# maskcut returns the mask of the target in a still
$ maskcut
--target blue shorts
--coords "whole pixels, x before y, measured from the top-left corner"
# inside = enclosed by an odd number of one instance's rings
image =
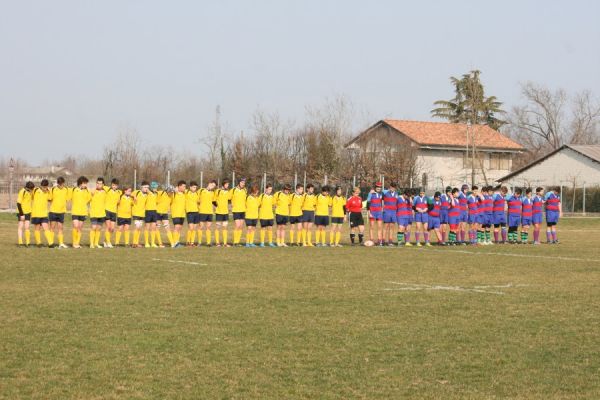
[[[331,217],[331,224],[343,224],[344,220],[344,217]]]
[[[245,218],[245,212],[233,212],[233,220],[244,220]]]
[[[156,223],[158,220],[158,213],[154,210],[146,210],[144,219],[145,223]]]
[[[80,215],[72,215],[72,221],[79,221],[84,222],[86,220],[86,216]]]
[[[508,217],[508,226],[511,227],[518,227],[521,223],[521,215],[517,214],[518,215],[513,214],[509,214]]]
[[[21,220],[21,217],[24,217],[24,220],[29,221],[31,220],[31,213],[26,213],[28,214],[17,214],[18,221],[19,220]]]
[[[485,225],[492,225],[494,220],[493,215],[494,214],[485,214]]]
[[[218,222],[224,222],[229,220],[229,214],[215,214],[215,220]]]
[[[199,222],[212,222],[213,216],[212,214],[200,213],[199,214]]]
[[[109,211],[105,211],[106,216],[106,220],[109,221],[115,222],[117,218],[116,213]]]
[[[375,212],[369,211],[369,219],[377,221],[382,221],[383,219],[383,213],[384,212],[380,211]]]
[[[116,223],[117,221],[117,226],[130,225],[132,221],[131,218],[122,218],[118,217]]]
[[[459,215],[457,216],[449,216],[449,224],[450,226],[454,226],[458,225],[461,221],[461,216]]]
[[[292,224],[297,224],[302,223],[302,216],[290,216],[289,219],[289,223]]]
[[[405,227],[406,227],[412,224],[409,217],[401,217],[397,216],[397,221],[398,225]]]
[[[272,219],[260,219],[260,226],[263,227],[272,227],[274,224],[274,220]]]
[[[253,227],[255,227],[257,224],[258,219],[245,219],[245,222],[246,226]]]
[[[315,213],[316,212],[312,211],[303,210],[303,212],[302,221],[306,223],[309,222],[314,222],[315,220]]]
[[[449,219],[448,212],[446,211],[441,211],[439,217],[441,225],[442,224],[448,224]]]
[[[288,216],[287,216],[276,214],[276,221],[277,225],[287,225],[288,221]]]
[[[479,214],[468,214],[468,223],[471,224],[475,224],[479,223]]]
[[[493,215],[493,224],[496,225],[506,225],[506,214],[504,213],[497,213]]]
[[[40,225],[46,223],[50,222],[49,221],[48,217],[44,217],[38,218],[39,217],[35,217],[31,218],[31,224],[36,225]]]
[[[546,222],[555,224],[558,223],[559,217],[559,212],[555,211],[546,211]]]
[[[315,225],[318,226],[328,226],[329,224],[329,216],[327,216],[317,215],[315,218]]]
[[[386,223],[397,223],[396,214],[395,212],[384,212],[383,215],[383,222]]]
[[[417,212],[416,214],[415,212],[415,222],[422,223],[428,223],[429,219],[429,215],[426,213],[421,213]]]
[[[188,224],[198,224],[199,222],[199,213],[195,212],[188,212],[186,215]]]
[[[65,214],[63,213],[56,213],[50,212],[49,215],[49,221],[52,222],[64,223],[64,218]]]
[[[533,224],[541,224],[543,220],[542,212],[537,214],[533,214],[532,219]]]
[[[183,225],[184,223],[185,218],[181,217],[173,217],[172,219],[173,225]]]
[[[439,229],[441,224],[440,219],[439,217],[435,217],[429,216],[428,227],[428,229]]]
[[[464,211],[462,211],[460,215],[460,222],[464,222],[464,223],[468,222],[468,212]]]
[[[90,217],[91,225],[101,225],[105,223],[106,217]]]
[[[167,213],[157,213],[157,221],[168,221],[169,217]]]
[[[532,225],[532,217],[523,217],[521,223],[522,226],[528,226]]]

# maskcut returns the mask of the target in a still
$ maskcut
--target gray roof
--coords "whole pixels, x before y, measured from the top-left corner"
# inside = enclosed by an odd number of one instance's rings
[[[595,161],[600,162],[600,145],[568,145],[568,147]]]

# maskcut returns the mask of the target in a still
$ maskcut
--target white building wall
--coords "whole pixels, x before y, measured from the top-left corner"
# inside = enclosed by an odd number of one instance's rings
[[[525,187],[542,186],[567,185],[581,187],[584,183],[588,186],[600,185],[600,163],[594,161],[568,148],[565,148],[539,163],[533,166],[503,182],[511,186],[521,186]]]

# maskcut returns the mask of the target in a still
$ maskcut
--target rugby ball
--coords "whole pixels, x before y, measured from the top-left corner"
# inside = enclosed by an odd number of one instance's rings
[[[369,247],[373,246],[374,244],[374,242],[370,240],[368,240],[364,242],[364,246]]]

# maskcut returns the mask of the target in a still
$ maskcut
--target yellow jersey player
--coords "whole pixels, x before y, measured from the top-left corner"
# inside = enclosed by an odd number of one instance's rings
[[[315,203],[315,211],[316,239],[315,241],[317,246],[326,247],[326,228],[329,224],[329,210],[333,201],[329,195],[330,188],[327,184],[321,188],[321,193],[316,196]]]
[[[304,200],[304,188],[302,184],[297,184],[294,193],[290,195],[290,216],[289,221],[291,226],[290,229],[290,244],[300,246],[302,242],[303,221],[302,216],[303,212],[302,207]],[[296,231],[296,242],[294,242],[294,231]]]
[[[88,206],[91,200],[91,194],[87,187],[88,179],[84,176],[80,176],[77,180],[77,186],[73,188],[70,195],[71,201],[71,205],[72,221],[73,225],[72,234],[73,248],[81,248],[80,242],[81,242],[83,224],[88,215]]]
[[[169,189],[157,189],[156,193],[157,211],[157,232],[156,237],[157,243],[159,247],[164,247],[162,241],[160,231],[160,227],[162,226],[166,232],[170,247],[174,246],[173,235],[170,228],[169,217],[169,213],[171,205],[171,199]]]
[[[312,227],[314,223],[315,219],[316,197],[314,193],[314,185],[309,183],[306,187],[306,192],[303,198],[302,210],[303,212],[302,221],[303,219],[302,241],[304,246],[312,247]]]
[[[147,248],[158,248],[156,237],[158,232],[157,227],[158,216],[157,209],[157,195],[156,191],[158,188],[158,183],[154,181],[150,183],[146,198],[145,207],[144,246]]]
[[[58,248],[68,248],[64,242],[64,232],[63,228],[65,215],[67,210],[67,203],[70,199],[71,192],[65,185],[65,180],[62,176],[57,178],[57,185],[51,189],[51,196],[52,198],[49,215],[50,229],[52,231],[52,235],[57,234]]]
[[[115,245],[120,246],[121,235],[124,235],[125,246],[129,247],[130,241],[130,228],[132,221],[132,211],[134,203],[134,200],[132,196],[132,187],[125,187],[119,199],[117,206],[117,229],[115,235]]]
[[[134,203],[132,211],[132,217],[134,226],[132,246],[134,248],[140,248],[140,243],[139,243],[143,228],[146,215],[146,200],[148,195],[149,187],[149,182],[143,180],[141,184],[141,189],[133,191],[132,196],[134,200]]]
[[[245,223],[247,227],[246,240],[246,247],[257,247],[254,243],[254,236],[259,214],[259,190],[257,185],[252,185],[250,189],[250,194],[247,196],[244,209]]]
[[[204,229],[206,232],[206,245],[210,247],[212,243],[211,231],[212,219],[213,221],[214,206],[215,190],[217,183],[215,180],[211,180],[205,188],[200,189],[199,194],[199,215],[198,238],[198,244],[201,245],[202,241],[202,233]]]
[[[104,247],[113,248],[112,244],[111,237],[116,228],[118,203],[123,192],[119,188],[119,180],[115,178],[116,179],[112,179],[110,187],[105,187],[106,195],[105,203],[106,217],[105,225],[106,227],[104,238]]]
[[[91,194],[90,209],[90,219],[91,223],[90,238],[90,248],[101,248],[99,244],[101,235],[101,230],[105,223],[106,217],[106,196],[107,192],[105,189],[105,183],[103,177],[98,177],[96,181],[96,185],[94,190]]]
[[[233,246],[239,246],[243,230],[245,219],[246,203],[246,199],[248,196],[246,188],[246,181],[243,177],[239,182],[237,187],[232,190],[232,196],[231,201],[233,218],[234,222],[234,229]]]
[[[291,187],[289,184],[285,184],[282,190],[274,194],[274,200],[276,208],[275,211],[275,217],[277,225],[277,247],[287,247],[285,240],[285,231],[290,215],[290,195]],[[293,243],[293,229],[290,232],[290,243]]]
[[[219,231],[221,231],[223,246],[230,247],[228,243],[228,231],[229,209],[229,203],[231,200],[232,192],[230,189],[230,183],[228,179],[223,179],[222,188],[215,190],[215,200],[214,198],[216,208],[215,213],[216,228],[215,231],[216,246],[221,246]]]
[[[188,228],[186,240],[186,246],[194,246],[195,244],[196,228],[198,224],[200,219],[199,214],[199,200],[198,185],[195,181],[191,181],[189,188],[186,192],[186,215],[188,224]]]
[[[181,233],[186,216],[186,193],[187,193],[185,180],[178,181],[176,190],[170,193],[171,199],[171,218],[174,226],[172,247],[181,247],[183,246],[180,241]]]
[[[52,198],[49,188],[49,183],[47,179],[43,179],[40,184],[40,188],[34,188],[32,192],[32,200],[31,223],[34,227],[34,232],[35,242],[38,247],[42,247],[41,236],[41,230],[43,229],[46,240],[49,247],[53,247],[53,241],[52,232],[49,230],[48,205]]]
[[[30,242],[30,226],[32,202],[32,192],[35,187],[32,181],[28,181],[23,188],[19,190],[17,200],[17,206],[18,214],[17,212],[18,224],[18,246],[29,246]],[[22,238],[24,233],[24,239]]]
[[[346,220],[346,199],[342,194],[342,190],[340,186],[335,187],[335,193],[331,200],[331,219],[330,242],[330,246],[342,247],[341,243],[340,245],[342,225]]]
[[[259,218],[261,227],[260,236],[260,247],[265,247],[265,236],[268,234],[269,247],[278,247],[273,242],[273,228],[274,222],[272,185],[270,183],[265,185],[265,192],[259,196]]]

